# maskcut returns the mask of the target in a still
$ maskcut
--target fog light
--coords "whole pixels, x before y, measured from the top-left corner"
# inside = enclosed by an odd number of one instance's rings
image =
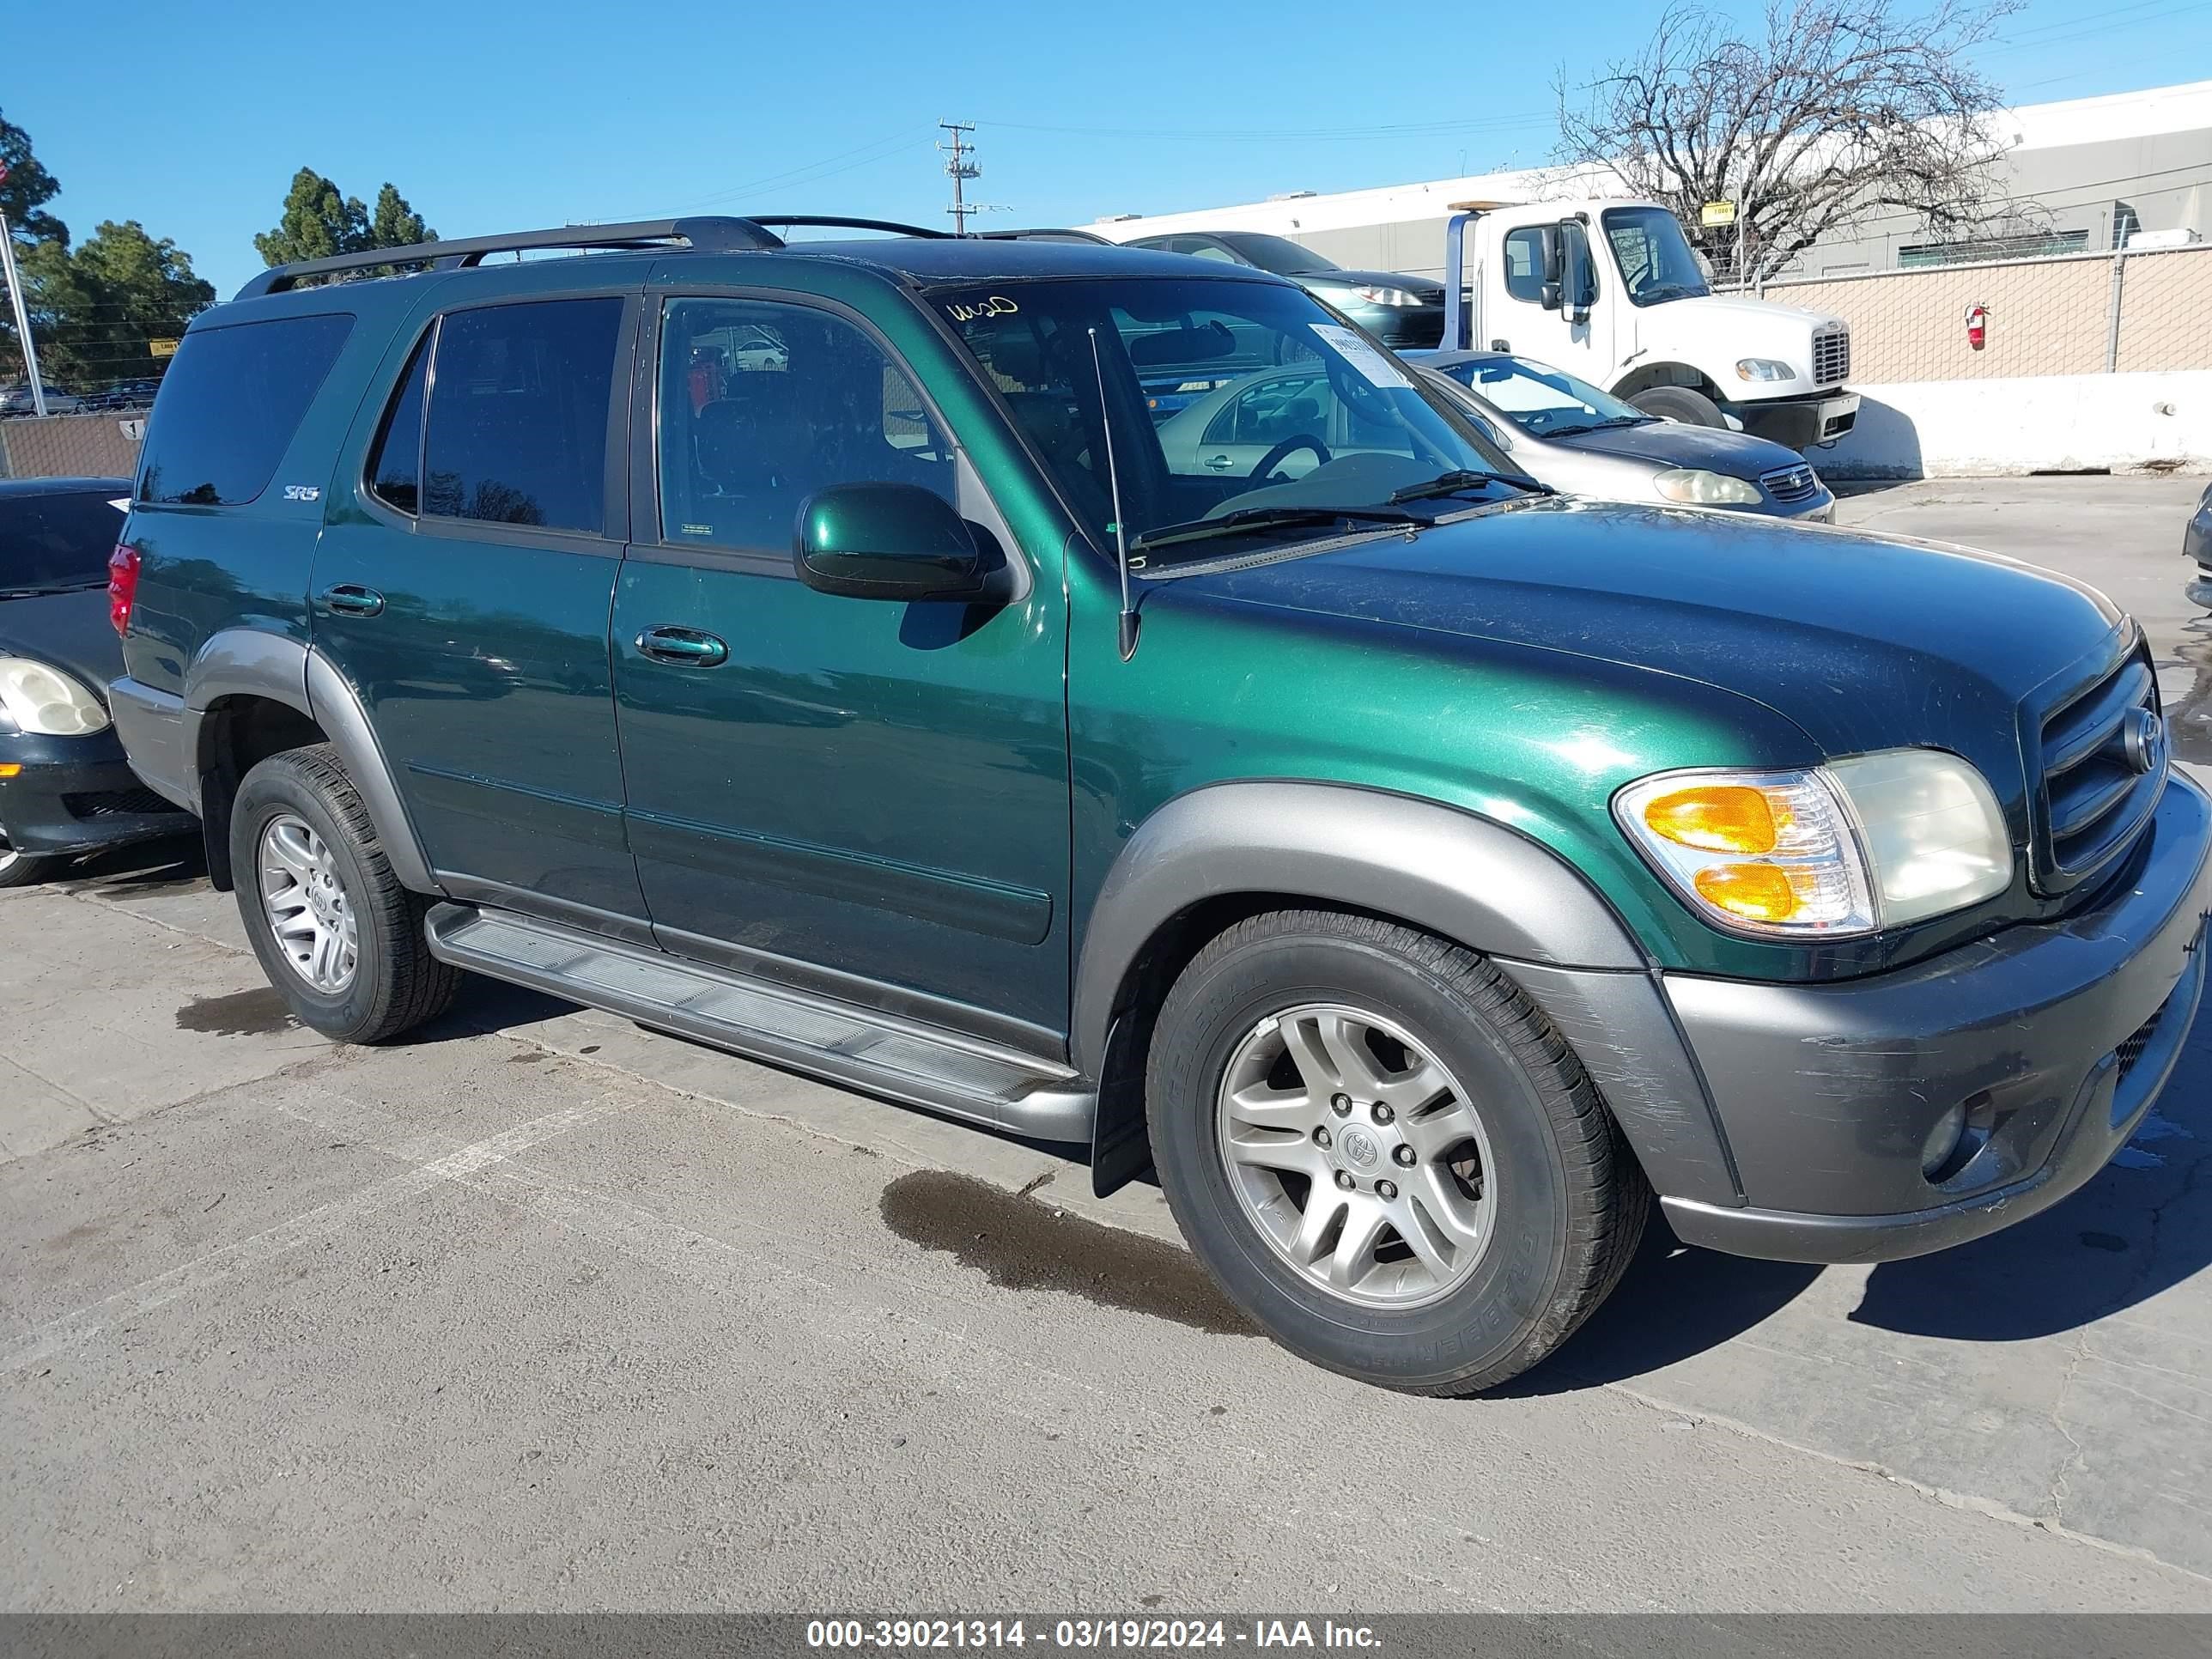
[[[1966,1114],[1963,1102],[1948,1107],[1936,1122],[1923,1142],[1922,1162],[1923,1176],[1933,1182],[1958,1152],[1966,1126]]]

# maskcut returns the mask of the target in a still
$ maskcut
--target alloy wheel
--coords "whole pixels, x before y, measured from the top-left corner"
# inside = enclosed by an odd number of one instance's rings
[[[263,830],[258,844],[258,874],[264,908],[277,946],[295,971],[314,990],[326,995],[342,995],[352,981],[358,965],[358,930],[356,911],[348,896],[330,846],[304,819],[288,812],[274,817]]]
[[[1232,1052],[1217,1092],[1217,1143],[1232,1191],[1271,1249],[1312,1285],[1361,1305],[1405,1310],[1437,1300],[1463,1283],[1484,1255],[1495,1227],[1494,1164],[1478,1107],[1451,1073],[1416,1038],[1388,1018],[1345,1004],[1305,1004],[1259,1020]]]

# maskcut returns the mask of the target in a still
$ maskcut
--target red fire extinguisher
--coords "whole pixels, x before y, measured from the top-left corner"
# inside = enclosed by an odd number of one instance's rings
[[[1988,312],[1986,306],[1973,304],[1966,307],[1965,314],[1967,342],[1973,351],[1983,351],[1986,343]]]

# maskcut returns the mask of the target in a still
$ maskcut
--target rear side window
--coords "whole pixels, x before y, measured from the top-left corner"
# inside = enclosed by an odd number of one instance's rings
[[[448,314],[440,325],[429,390],[422,511],[428,515],[598,533],[605,529],[606,441],[615,360],[623,313],[622,299],[610,297],[501,305]]]
[[[139,499],[155,503],[219,506],[250,503],[264,490],[311,402],[323,383],[354,323],[350,314],[319,314],[197,330],[185,335],[164,379],[147,438]]]
[[[123,514],[109,503],[124,492],[118,488],[100,493],[62,492],[0,495],[0,594],[103,583],[107,580],[107,562],[122,530]]]
[[[407,371],[386,412],[367,471],[371,493],[397,511],[411,514],[417,512],[424,388],[432,336],[428,333],[412,353]]]

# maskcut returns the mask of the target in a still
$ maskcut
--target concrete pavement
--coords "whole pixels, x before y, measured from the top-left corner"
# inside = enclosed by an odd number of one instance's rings
[[[1093,1201],[1079,1164],[484,982],[422,1039],[383,1050],[336,1050],[289,1024],[245,948],[230,901],[156,856],[1,899],[0,1431],[12,1452],[0,1496],[0,1581],[7,1609],[319,1608],[1249,1609],[2212,1609],[2211,1024],[2202,1024],[2153,1125],[2090,1188],[2045,1215],[1965,1251],[1868,1270],[1784,1267],[1677,1249],[1657,1230],[1612,1304],[1554,1361],[1499,1397],[1446,1403],[1383,1395],[1303,1365],[1248,1332],[1182,1251],[1152,1188]],[[1916,485],[1849,497],[1842,516],[2065,563],[2139,609],[2179,702],[2200,624],[2178,594],[2189,481],[2067,479]]]

